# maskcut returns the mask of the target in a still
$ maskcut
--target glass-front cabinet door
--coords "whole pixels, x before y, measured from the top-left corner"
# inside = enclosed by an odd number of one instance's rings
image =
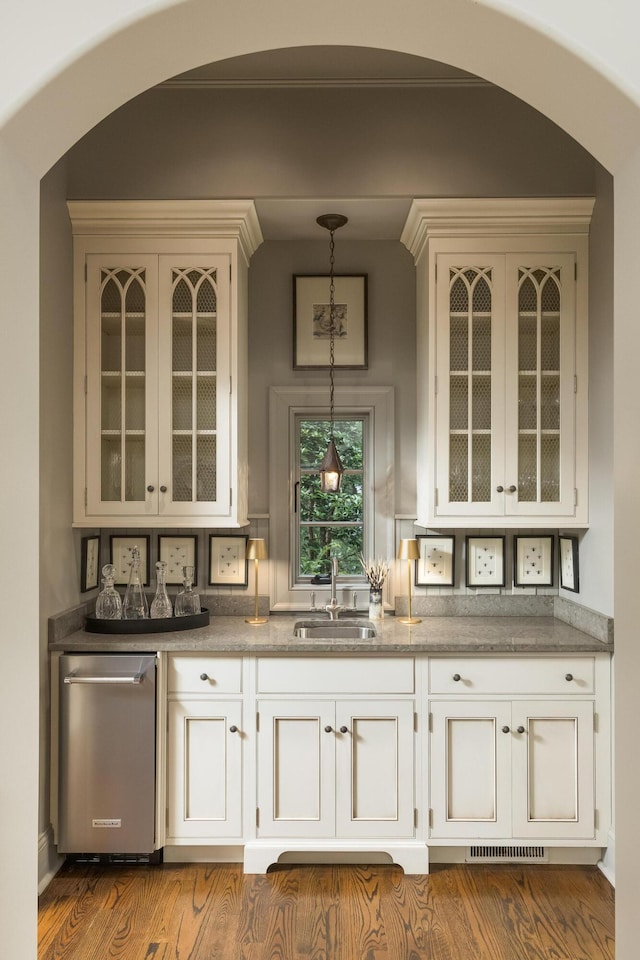
[[[225,319],[228,315],[230,259],[226,256],[196,256],[178,257],[160,256],[159,417],[159,474],[160,486],[159,513],[190,516],[228,514],[230,501],[229,397],[231,392],[229,326]]]
[[[155,411],[157,394],[157,258],[153,256],[111,256],[89,255],[87,259],[86,284],[87,310],[94,321],[87,329],[87,370],[85,387],[87,410],[87,478],[85,495],[87,511],[98,516],[124,516],[157,513],[157,495],[154,479],[157,472],[157,424]]]
[[[437,303],[435,404],[436,410],[436,481],[435,512],[438,517],[474,517],[571,518],[576,506],[575,461],[576,315],[575,292],[575,258],[572,253],[460,255],[442,254],[437,257]]]
[[[573,254],[553,254],[536,256],[508,255],[507,260],[507,334],[506,479],[508,488],[516,487],[506,502],[506,512],[517,515],[570,516],[575,510],[575,258]]]
[[[501,515],[504,509],[504,496],[496,489],[501,485],[504,459],[504,351],[505,347],[504,256],[482,255],[472,261],[463,255],[440,255],[437,262],[437,307],[438,321],[436,333],[437,371],[435,398],[437,422],[436,485],[437,513],[448,516],[476,516]]]

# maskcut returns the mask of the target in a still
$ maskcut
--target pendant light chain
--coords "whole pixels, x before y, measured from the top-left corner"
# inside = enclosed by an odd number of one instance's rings
[[[330,333],[329,353],[330,375],[330,439],[334,439],[334,374],[335,352],[335,282],[334,277],[335,251],[334,230],[330,230],[330,279]]]

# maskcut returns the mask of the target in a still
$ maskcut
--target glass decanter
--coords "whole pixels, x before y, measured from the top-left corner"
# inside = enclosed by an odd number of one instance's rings
[[[113,620],[119,620],[122,616],[122,602],[120,596],[114,586],[115,576],[115,568],[113,564],[106,564],[102,569],[103,579],[102,577],[103,588],[96,601],[95,617],[98,619]]]
[[[150,608],[150,613],[151,619],[169,618],[173,616],[173,607],[166,588],[166,573],[167,563],[159,560],[156,564],[156,592]]]
[[[175,607],[175,616],[188,616],[201,613],[200,596],[193,590],[194,566],[183,566],[183,586],[176,596]]]
[[[141,578],[140,569],[140,552],[138,547],[134,546],[131,551],[131,562],[129,578],[123,605],[123,619],[145,619],[149,616],[147,599],[144,590]]]

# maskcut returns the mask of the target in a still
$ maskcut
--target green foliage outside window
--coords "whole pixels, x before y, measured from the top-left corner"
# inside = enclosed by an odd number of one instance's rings
[[[299,420],[299,499],[298,510],[299,552],[299,576],[308,577],[330,573],[330,556],[337,556],[341,573],[356,576],[363,575],[359,557],[363,551],[364,493],[363,488],[363,419],[334,421],[334,438],[345,471],[340,492],[336,494],[321,494],[318,466],[325,452],[329,438],[329,420]]]

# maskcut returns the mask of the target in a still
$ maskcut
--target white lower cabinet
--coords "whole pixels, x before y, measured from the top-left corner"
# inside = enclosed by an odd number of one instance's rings
[[[167,843],[184,841],[195,842],[242,837],[242,702],[211,700],[195,701],[170,701],[168,712],[168,757],[167,772],[168,794]]]
[[[334,838],[408,838],[414,835],[414,774],[413,769],[414,701],[397,700],[355,701],[346,700],[282,701],[259,701],[258,766],[258,837]]]
[[[595,834],[594,771],[594,713],[592,701],[504,701],[437,701],[431,704],[431,834],[439,838],[480,838],[593,839]]]

